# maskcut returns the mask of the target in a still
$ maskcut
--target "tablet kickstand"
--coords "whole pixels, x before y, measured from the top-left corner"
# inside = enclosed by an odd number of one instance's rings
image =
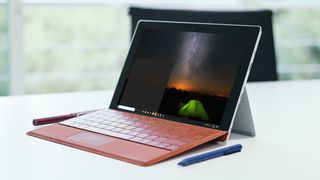
[[[248,98],[246,88],[245,88],[242,95],[239,106],[236,113],[232,128],[231,132],[245,135],[250,136],[254,136],[256,135],[253,121],[252,115]]]

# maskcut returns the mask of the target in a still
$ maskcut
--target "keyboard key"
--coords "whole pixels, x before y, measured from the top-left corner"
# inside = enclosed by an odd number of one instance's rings
[[[151,141],[152,140],[146,139],[142,139],[137,142],[143,143],[147,143]]]
[[[95,127],[102,128],[103,128],[107,126],[103,124],[101,124]]]
[[[138,134],[137,137],[142,137],[143,138],[149,136],[149,134],[141,133],[142,134]]]
[[[127,126],[128,125],[124,124],[120,124],[116,127],[123,128]]]
[[[159,144],[161,143],[157,141],[150,141],[146,143],[153,146],[155,146]]]
[[[136,128],[132,130],[136,131],[143,131],[145,129],[141,128]]]
[[[100,124],[95,122],[90,125],[97,127],[96,126],[100,125]]]
[[[126,122],[126,120],[122,119],[118,119],[117,122],[120,123]]]
[[[134,135],[134,136],[137,135],[141,133],[137,131],[133,131],[130,133],[127,134]]]
[[[144,138],[137,137],[135,137],[129,140],[135,141],[139,141],[143,139]]]
[[[161,138],[154,139],[160,142],[163,142],[167,140],[167,138],[159,137]]]
[[[115,129],[111,129],[111,131],[118,132],[122,131],[124,129],[118,128],[113,128]]]
[[[158,136],[150,135],[145,137],[147,139],[153,140],[157,138],[158,138]]]
[[[124,122],[121,123],[124,124],[131,125],[135,123],[131,121],[130,121],[126,121]]]
[[[112,122],[104,120],[103,120],[99,123],[106,125],[108,125],[112,123]]]
[[[121,133],[127,134],[131,132],[130,130],[122,130]]]
[[[126,134],[124,134],[116,132],[106,130],[102,130],[101,133],[104,134],[111,136],[112,136],[124,139],[130,139],[134,137],[134,136]]]
[[[117,127],[117,125],[120,125],[120,123],[115,122],[110,124],[110,125]]]
[[[129,126],[124,127],[124,129],[131,130],[135,128],[136,128],[136,127],[128,125]]]
[[[114,129],[116,127],[110,126],[106,126],[102,129],[109,130]]]

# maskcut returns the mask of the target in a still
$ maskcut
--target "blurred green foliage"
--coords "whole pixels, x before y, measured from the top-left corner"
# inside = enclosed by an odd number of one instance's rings
[[[278,63],[278,71],[281,79],[287,80],[298,79],[307,79],[320,78],[320,25],[319,21],[320,17],[320,9],[292,9],[290,10],[279,10],[275,11],[274,20],[274,28],[276,51]]]
[[[8,93],[8,70],[7,51],[7,12],[6,5],[4,4],[0,4],[0,96],[3,95],[7,95]]]
[[[81,5],[65,6],[27,6],[24,10],[24,42],[26,74],[26,93],[33,93],[88,90],[104,90],[114,88],[125,58],[130,39],[129,19],[126,6],[116,5],[99,5],[85,6]]]

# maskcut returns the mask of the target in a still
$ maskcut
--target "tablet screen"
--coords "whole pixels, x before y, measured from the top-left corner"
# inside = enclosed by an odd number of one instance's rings
[[[241,62],[245,55],[249,45],[245,36],[239,36],[239,32],[203,32],[195,31],[144,29],[141,34],[123,85],[120,90],[119,97],[114,108],[118,109],[146,115],[189,123],[203,125],[216,128],[220,127],[233,86],[240,67]]]

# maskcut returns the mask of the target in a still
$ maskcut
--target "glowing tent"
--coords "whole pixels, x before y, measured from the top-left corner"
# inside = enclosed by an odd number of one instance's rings
[[[180,104],[179,115],[187,117],[195,118],[203,120],[208,121],[209,119],[208,115],[202,103],[198,100],[190,100],[187,104],[183,104],[183,103]]]

